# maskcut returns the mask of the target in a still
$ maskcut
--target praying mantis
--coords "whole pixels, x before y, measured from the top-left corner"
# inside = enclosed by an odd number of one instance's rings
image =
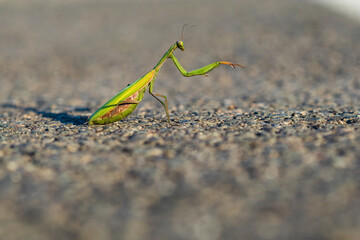
[[[160,69],[166,60],[171,58],[177,68],[184,77],[190,77],[198,75],[204,75],[215,68],[222,64],[231,66],[233,69],[236,66],[243,68],[245,66],[227,61],[221,61],[215,62],[201,68],[188,72],[182,67],[178,60],[173,54],[176,49],[185,50],[183,40],[185,24],[182,29],[180,40],[171,46],[151,71],[150,71],[133,83],[129,85],[108,101],[90,116],[88,123],[89,125],[96,124],[106,124],[115,122],[123,119],[133,112],[137,106],[142,100],[147,89],[149,89],[149,93],[162,104],[165,109],[168,123],[171,124],[168,107],[167,98],[165,95],[158,94],[153,92],[154,82]],[[165,102],[161,100],[159,97],[163,98]]]

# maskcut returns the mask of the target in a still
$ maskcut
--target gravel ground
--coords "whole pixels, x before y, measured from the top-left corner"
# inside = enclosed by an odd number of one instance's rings
[[[14,240],[71,239],[93,240],[98,239],[171,239],[182,240],[253,239],[276,240],[289,239],[360,240],[360,67],[360,23],[304,1],[273,0],[173,1],[68,1],[0,1],[0,3],[0,184],[0,239]],[[178,40],[183,23],[198,24],[187,32],[184,41],[186,51],[175,53],[185,68],[191,70],[218,60],[229,60],[247,65],[245,69],[233,69],[223,66],[211,72],[208,77],[183,78],[169,60],[162,68],[155,83],[154,91],[168,96],[172,121],[178,125],[169,127],[162,106],[148,94],[135,112],[123,121],[103,126],[87,126],[87,119],[98,107],[124,87],[150,70],[174,41]]]

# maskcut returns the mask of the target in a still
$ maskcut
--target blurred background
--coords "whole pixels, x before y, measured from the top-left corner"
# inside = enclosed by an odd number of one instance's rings
[[[358,15],[358,1],[236,0],[10,0],[0,0],[0,239],[81,239],[85,240],[106,239],[191,239],[202,240],[235,239],[285,240],[290,239],[359,240],[359,142],[360,62],[360,25]],[[154,86],[154,92],[168,95],[170,114],[185,126],[171,129],[164,125],[165,114],[160,104],[147,94],[138,109],[125,120],[111,125],[96,127],[84,125],[87,117],[107,100],[123,88],[148,72],[175,41],[179,40],[182,26],[186,23],[197,24],[196,28],[187,29],[184,40],[185,51],[174,53],[186,70],[192,70],[220,59],[247,65],[245,69],[218,68],[205,77],[184,78],[170,60],[162,67]]]
[[[313,1],[324,5],[331,8],[336,11],[341,12],[344,14],[357,19],[360,20],[360,2],[356,0],[313,0]]]
[[[355,56],[343,56],[344,52],[339,52],[347,43],[347,33],[353,36],[358,33],[349,27],[353,21],[319,7],[314,7],[306,1],[279,0],[275,1],[233,1],[227,0],[223,2],[198,0],[190,1],[162,0],[145,1],[137,0],[107,0],[99,2],[90,0],[60,1],[55,0],[49,1],[36,0],[32,1],[4,1],[0,2],[0,18],[2,25],[0,32],[1,41],[0,52],[1,80],[5,84],[0,90],[0,101],[34,104],[69,103],[87,107],[93,110],[123,87],[137,79],[152,68],[171,44],[180,38],[181,27],[184,23],[197,24],[196,28],[190,29],[185,36],[185,53],[177,53],[184,68],[190,70],[220,59],[231,60],[248,66],[248,70],[241,74],[239,79],[234,79],[235,72],[222,73],[222,69],[214,72],[214,77],[223,75],[222,82],[207,84],[195,78],[190,80],[181,78],[172,64],[167,64],[156,83],[158,92],[177,97],[170,98],[172,108],[195,100],[184,96],[195,88],[200,90],[193,95],[201,95],[207,99],[215,88],[217,93],[209,98],[223,99],[227,94],[235,99],[254,98],[282,104],[297,104],[298,100],[288,97],[295,93],[301,96],[303,84],[310,81],[313,85],[317,85],[321,79],[326,78],[329,84],[337,84],[332,73],[342,74],[343,78],[353,70],[347,69],[346,61],[352,61]],[[279,75],[266,81],[270,84],[281,84],[283,88],[264,95],[269,86],[262,84],[266,75]],[[317,38],[328,38],[331,53],[324,54],[326,45],[318,41],[312,42]],[[356,9],[357,4],[341,1],[343,9]],[[335,34],[333,28],[339,28],[340,24],[343,36]],[[297,77],[291,76],[283,69],[293,69]],[[311,55],[323,63],[311,63]],[[240,83],[244,86],[238,89],[229,87]],[[311,74],[307,74],[309,67],[316,69]],[[333,1],[319,1],[330,6]],[[246,83],[249,78],[256,89]],[[147,101],[139,107],[147,107]],[[317,98],[313,93],[309,93],[313,98]],[[327,100],[325,95],[321,101]],[[306,101],[309,96],[303,96]],[[302,52],[303,56],[297,55]]]

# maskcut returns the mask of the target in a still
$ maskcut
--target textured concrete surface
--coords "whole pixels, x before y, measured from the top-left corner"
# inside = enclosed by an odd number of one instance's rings
[[[359,128],[360,84],[360,27],[358,22],[306,2],[277,0],[174,1],[49,1],[1,1],[0,6],[0,224],[0,239],[106,239],[196,239],[200,240],[233,239],[299,239],[354,240],[360,238],[360,132]],[[184,78],[169,60],[163,67],[155,83],[154,91],[168,96],[172,121],[179,126],[169,127],[162,106],[148,94],[135,112],[123,121],[103,126],[89,126],[85,124],[89,115],[116,93],[151,69],[171,44],[178,40],[183,23],[198,24],[187,32],[184,40],[186,51],[175,53],[185,68],[191,70],[218,60],[229,60],[247,65],[246,69],[233,69],[223,66],[211,72],[208,77]]]

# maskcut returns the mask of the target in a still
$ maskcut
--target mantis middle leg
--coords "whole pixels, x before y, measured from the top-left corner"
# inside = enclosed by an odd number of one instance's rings
[[[149,93],[163,105],[165,109],[167,117],[168,123],[171,124],[169,114],[168,108],[167,97],[164,95],[153,93],[153,80],[150,84],[149,89]],[[165,99],[165,103],[158,98],[159,97],[163,97]]]

